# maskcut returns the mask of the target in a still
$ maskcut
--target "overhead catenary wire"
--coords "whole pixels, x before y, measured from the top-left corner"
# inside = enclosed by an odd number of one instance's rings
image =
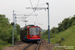
[[[38,0],[36,7],[38,6],[40,0]]]
[[[33,6],[31,0],[29,0],[32,7],[33,8]],[[35,10],[33,9],[33,12],[28,15],[30,16],[34,11],[35,13],[36,9]],[[37,9],[38,3],[39,5],[39,0],[38,1],[36,7]]]
[[[36,7],[36,9],[38,5],[40,0],[38,0]],[[39,21],[37,17],[36,15],[36,17],[38,21],[39,24]],[[35,15],[35,12],[34,13]]]
[[[33,13],[36,14],[35,12],[36,10],[37,9],[33,9],[33,11],[30,15]],[[33,8],[33,6],[31,0],[29,0],[32,8]],[[40,0],[38,0],[36,7],[37,8],[38,5]],[[36,18],[39,24],[39,21],[36,15]]]
[[[33,10],[34,11],[27,15],[28,18],[31,14],[32,15],[33,12],[34,14],[36,10],[37,9]],[[16,11],[14,12],[21,13],[26,13],[24,12]],[[33,6],[31,0],[30,1],[32,8]],[[38,6],[39,2],[39,0],[38,1],[36,7]],[[21,16],[23,14],[18,14],[16,15]],[[37,14],[36,17],[39,24],[39,21],[37,17]],[[19,19],[21,17],[15,17]]]
[[[29,0],[32,8],[33,8],[33,6],[31,0]],[[40,0],[38,0],[37,5],[36,3],[36,8],[38,5]]]
[[[33,6],[31,0],[29,0],[32,8],[33,8]]]

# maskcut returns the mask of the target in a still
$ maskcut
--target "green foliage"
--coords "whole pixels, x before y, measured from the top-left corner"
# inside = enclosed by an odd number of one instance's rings
[[[50,30],[50,38],[54,38],[52,37],[56,36],[54,35],[58,33],[58,29],[56,27],[52,27],[54,28]],[[43,39],[48,38],[48,30],[44,32],[43,31],[42,38]]]
[[[69,21],[67,25],[67,27],[69,27],[73,25],[75,25],[75,14]]]
[[[3,46],[7,44],[7,42],[3,41],[0,39],[0,50],[2,50]]]
[[[50,38],[54,38],[53,37],[57,36],[57,34],[62,34],[58,32],[63,32],[64,31],[73,25],[75,25],[75,14],[74,16],[70,18],[66,18],[61,22],[58,24],[58,27],[53,27],[50,31]],[[48,38],[48,30],[46,31],[42,34],[42,39],[44,39]],[[60,41],[61,41],[61,40],[60,39]]]
[[[58,24],[58,27],[53,27],[50,31],[50,42],[54,44],[58,43],[62,45],[63,46],[73,46],[73,50],[75,50],[75,43],[74,45],[75,41],[75,14],[74,16],[70,18],[66,18],[61,22]],[[47,31],[43,33],[42,37],[44,37],[41,39],[45,39],[48,40],[48,29]],[[59,49],[64,50],[64,48],[63,48],[55,48],[55,50],[61,50]],[[64,40],[63,41],[61,40],[63,37]],[[69,50],[69,49],[68,48],[68,50]]]
[[[57,27],[53,27],[50,31],[51,33],[55,34],[59,32],[59,31]]]
[[[8,18],[5,17],[5,15],[1,15],[0,13],[0,49],[2,45],[3,46],[7,46],[5,45],[10,44],[12,43],[12,35],[13,27],[9,22]],[[16,26],[16,30],[14,32],[14,37],[15,41],[19,40],[20,31],[20,27],[17,23]]]
[[[16,26],[17,34],[20,34],[21,31],[19,30],[21,30],[19,25],[17,23]]]
[[[65,18],[62,22],[58,24],[59,33],[60,32],[66,30],[68,28],[67,25],[70,19],[69,18]]]
[[[52,38],[51,39],[51,43],[55,44],[58,43],[59,43],[63,46],[74,46],[75,47],[75,43],[74,45],[75,41],[75,25],[72,26],[64,31],[63,31],[58,34],[56,34],[56,36]],[[64,41],[61,41],[62,36],[64,39]],[[75,48],[73,48],[73,50],[75,50]]]

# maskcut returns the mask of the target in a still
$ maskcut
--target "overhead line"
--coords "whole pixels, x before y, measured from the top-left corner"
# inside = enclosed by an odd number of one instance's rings
[[[35,15],[36,8],[35,10],[34,8],[33,11],[30,15],[34,12]],[[33,9],[33,7],[31,0],[30,1],[30,3]],[[39,5],[39,0],[38,1],[36,7],[37,9],[38,3]],[[36,18],[39,24],[39,21],[36,15]]]
[[[33,12],[29,14],[29,16],[34,12],[36,12],[34,11],[37,9],[33,10]],[[33,6],[31,0],[30,1],[32,7],[33,9]],[[39,2],[39,0],[38,1],[36,7],[38,6]]]
[[[31,0],[29,0],[32,7],[33,9],[33,6]]]
[[[36,7],[38,6],[40,0],[38,0]]]

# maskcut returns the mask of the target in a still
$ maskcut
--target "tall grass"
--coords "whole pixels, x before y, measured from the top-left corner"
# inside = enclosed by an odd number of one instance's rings
[[[61,44],[61,46],[66,46],[69,47],[70,46],[71,47],[72,46],[73,48],[72,50],[75,50],[75,25],[70,27],[70,28],[68,28],[68,29],[55,35],[56,36],[50,39],[50,40],[52,44],[60,43]],[[48,40],[48,37],[44,39]],[[62,41],[61,38],[65,39]],[[48,35],[46,35],[47,37]],[[69,50],[68,48],[67,50]],[[64,49],[65,50],[65,49]],[[71,49],[70,50],[71,50]]]

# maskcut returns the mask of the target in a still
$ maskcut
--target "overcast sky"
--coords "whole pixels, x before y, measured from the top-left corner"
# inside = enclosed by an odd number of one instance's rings
[[[49,10],[50,14],[49,12],[50,16],[50,28],[55,27],[59,26],[58,25],[58,23],[63,22],[61,21],[65,18],[67,18],[74,15],[75,13],[75,0],[39,0],[38,8],[39,7],[47,7],[46,2],[49,2],[50,7],[49,5],[50,12]],[[32,12],[34,11],[31,9],[26,9],[26,7],[31,7],[30,0],[0,0],[0,14],[2,14],[6,15],[7,18],[10,19],[10,22],[14,21],[13,20],[13,10],[15,10],[15,13],[23,14],[27,14],[27,15],[31,13]],[[29,16],[27,19],[28,23],[27,21],[27,24],[34,24],[34,21],[36,25],[38,25],[43,29],[47,29],[48,27],[47,28],[48,22],[48,18],[47,20],[48,16],[47,9],[46,11],[44,10],[36,10],[35,13],[39,15],[37,17],[35,16]],[[34,8],[37,4],[38,0],[31,0],[33,6]],[[26,24],[23,22],[17,21],[18,24],[22,27]],[[39,25],[38,22],[42,24],[43,25]]]

